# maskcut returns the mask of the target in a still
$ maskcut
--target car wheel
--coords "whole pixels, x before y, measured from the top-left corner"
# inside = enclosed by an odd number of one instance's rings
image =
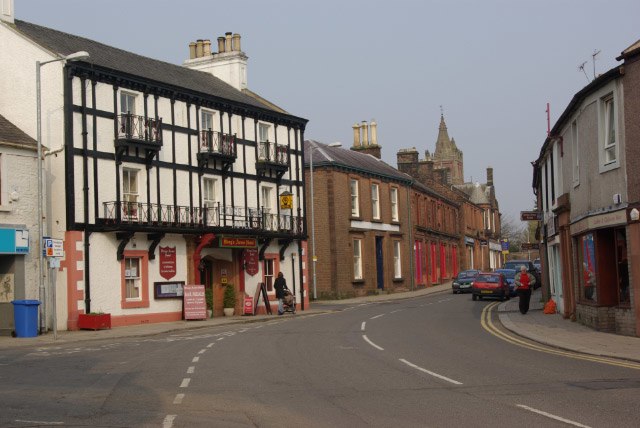
[[[453,294],[457,294],[457,291],[453,290],[452,292]]]
[[[479,295],[477,296],[478,300],[482,300],[483,299],[482,296]]]
[[[472,296],[472,300],[475,301],[477,300],[477,297],[474,293]]]

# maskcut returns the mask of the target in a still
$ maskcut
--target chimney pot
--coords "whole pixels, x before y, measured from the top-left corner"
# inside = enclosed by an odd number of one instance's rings
[[[361,146],[360,137],[361,137],[360,132],[360,125],[357,123],[353,125],[354,139],[353,147],[359,147]]]
[[[371,132],[371,144],[372,146],[376,146],[378,145],[377,140],[377,122],[373,118],[370,124]]]
[[[241,51],[241,38],[240,34],[237,34],[237,33],[233,35],[233,50],[238,52]]]
[[[196,58],[196,43],[194,42],[190,42],[189,45],[189,58],[192,59]]]
[[[488,167],[487,170],[487,185],[489,186],[493,186],[493,169],[492,167]]]
[[[226,32],[225,35],[225,52],[231,52],[232,50],[232,33],[230,32]]]
[[[210,56],[211,54],[211,42],[209,39],[205,39],[203,43],[203,56]]]
[[[362,133],[362,144],[364,147],[368,147],[369,145],[368,126],[367,121],[362,121],[361,127]]]
[[[218,46],[218,53],[224,53],[225,51],[225,37],[221,37],[223,36],[217,38]]]
[[[202,39],[198,39],[196,43],[196,58],[199,58],[203,56],[203,41]]]

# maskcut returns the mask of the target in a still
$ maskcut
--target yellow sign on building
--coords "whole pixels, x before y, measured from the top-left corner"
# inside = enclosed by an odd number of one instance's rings
[[[285,193],[280,195],[280,208],[281,210],[288,209],[292,209],[293,207],[293,196],[294,195]]]

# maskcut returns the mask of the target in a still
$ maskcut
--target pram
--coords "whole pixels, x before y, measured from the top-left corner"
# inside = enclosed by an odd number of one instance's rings
[[[295,297],[292,292],[288,289],[284,289],[284,297],[282,298],[283,302],[283,311],[286,312],[291,312],[291,313],[295,314],[296,310],[296,301]]]

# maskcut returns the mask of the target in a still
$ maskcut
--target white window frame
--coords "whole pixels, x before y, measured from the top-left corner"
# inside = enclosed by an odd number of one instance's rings
[[[350,182],[351,206],[351,213],[352,217],[360,217],[359,206],[359,181],[355,179],[351,179]]]
[[[270,133],[271,126],[269,124],[260,122],[259,124],[258,122],[258,142],[262,143],[265,142],[269,141]]]
[[[201,130],[207,131],[211,131],[215,130],[215,112],[210,110],[205,109],[201,109]]]
[[[203,206],[207,208],[211,208],[216,207],[217,203],[217,191],[216,193],[217,180],[213,178],[209,178],[205,177],[203,180]]]
[[[353,263],[354,269],[353,276],[354,280],[363,280],[362,253],[362,240],[354,237],[353,242]]]
[[[398,279],[402,278],[401,254],[401,241],[393,241],[394,253],[394,279]]]
[[[265,214],[266,213],[270,213],[272,209],[272,193],[273,189],[271,187],[267,186],[262,186],[261,189],[261,204],[264,209]]]
[[[123,207],[122,211],[125,218],[132,219],[137,218],[137,205],[139,193],[138,177],[139,170],[131,168],[123,168],[122,173],[122,201]]]
[[[574,187],[578,186],[580,182],[580,158],[579,154],[578,123],[576,118],[571,123],[570,127],[571,131],[571,140],[572,155],[573,159],[572,160],[573,182]]]
[[[125,301],[138,301],[142,300],[141,285],[141,268],[142,260],[138,257],[125,257],[125,276],[126,292]]]
[[[394,187],[393,186],[390,190],[390,194],[391,216],[391,220],[395,222],[399,221],[398,198],[398,188]]]
[[[371,185],[371,191],[372,213],[372,218],[375,220],[380,220],[380,211],[379,190],[379,186],[376,182]]]
[[[618,131],[618,100],[616,94],[617,86],[615,84],[605,87],[598,95],[598,123],[599,163],[599,172],[602,173],[618,168],[620,164],[619,152],[620,134]],[[613,136],[613,141],[610,140]]]
[[[125,91],[120,91],[120,110],[121,114],[127,114],[136,115],[136,108],[137,94]]]

